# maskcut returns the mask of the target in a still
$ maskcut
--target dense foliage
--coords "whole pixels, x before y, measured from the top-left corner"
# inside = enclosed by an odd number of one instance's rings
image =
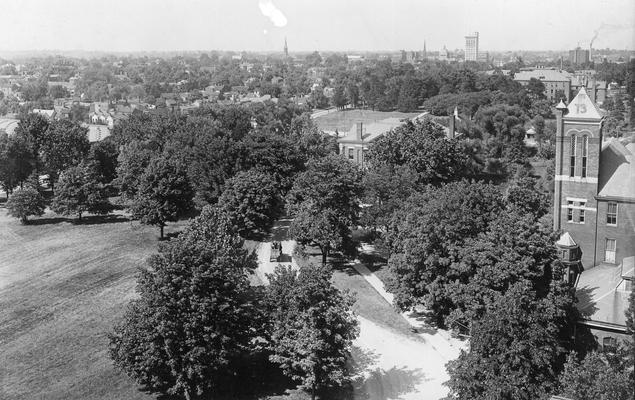
[[[40,216],[44,214],[45,206],[44,198],[42,196],[36,188],[28,187],[14,192],[10,197],[6,205],[9,215],[20,219],[21,223],[26,224],[28,221],[28,216],[33,215]]]
[[[116,365],[151,392],[169,393],[190,399],[217,389],[232,372],[233,364],[257,332],[253,328],[255,310],[251,297],[246,272],[256,267],[255,260],[242,246],[243,241],[235,232],[230,221],[218,210],[208,207],[177,238],[160,246],[159,253],[149,259],[148,268],[143,270],[138,282],[139,299],[133,301],[110,337],[110,353]]]

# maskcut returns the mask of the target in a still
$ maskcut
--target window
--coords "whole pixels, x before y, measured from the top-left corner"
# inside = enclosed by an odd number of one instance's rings
[[[587,164],[588,144],[588,136],[584,135],[582,139],[582,168],[581,175],[583,178],[587,176]]]
[[[579,205],[581,208],[579,209],[578,222],[580,223],[584,223],[585,221],[585,207],[586,203],[584,202],[580,202]]]
[[[576,176],[575,175],[575,162],[576,148],[576,144],[577,140],[575,135],[570,136],[570,177]]]
[[[354,160],[354,150],[353,148],[349,148],[348,151],[348,158],[352,160],[353,158]]]
[[[617,218],[618,206],[616,202],[608,202],[607,215],[607,219],[606,221],[608,225],[617,225]]]
[[[568,201],[567,216],[567,221],[569,222],[573,222],[573,201]]]
[[[609,239],[607,238],[605,242],[605,259],[604,261],[608,263],[615,263],[616,249],[616,240],[614,239]]]

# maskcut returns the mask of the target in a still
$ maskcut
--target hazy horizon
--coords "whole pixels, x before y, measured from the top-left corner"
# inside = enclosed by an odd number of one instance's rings
[[[565,51],[580,46],[587,49],[591,40],[595,49],[635,50],[635,3],[631,0],[539,0],[530,2],[519,0],[398,0],[391,2],[375,0],[307,0],[234,0],[230,1],[200,0],[131,0],[110,3],[92,0],[4,0],[0,6],[4,16],[0,36],[0,52],[91,52],[112,53],[213,51],[237,51],[264,52],[281,51],[286,36],[290,52],[328,51],[385,52],[422,49],[425,43],[428,51],[439,51],[444,45],[449,49],[463,49],[465,35],[478,30],[480,36],[479,48],[484,51]]]

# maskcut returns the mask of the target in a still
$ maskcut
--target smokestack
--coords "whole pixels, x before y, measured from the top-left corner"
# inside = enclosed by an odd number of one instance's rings
[[[362,140],[363,132],[363,124],[362,122],[358,122],[356,125],[356,140],[360,141]]]

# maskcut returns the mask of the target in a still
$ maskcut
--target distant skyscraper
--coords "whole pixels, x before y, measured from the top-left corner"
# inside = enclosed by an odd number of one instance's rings
[[[478,61],[478,57],[479,51],[478,52],[479,38],[479,32],[475,32],[471,35],[465,36],[466,43],[465,46],[465,61]]]
[[[288,52],[287,39],[285,35],[284,50],[285,57],[288,57]]]
[[[589,50],[579,48],[578,46],[576,49],[572,50],[569,51],[569,60],[571,63],[575,65],[588,63],[590,61],[590,57]]]
[[[426,41],[424,40],[423,52],[422,57],[423,60],[427,60],[427,56]]]

